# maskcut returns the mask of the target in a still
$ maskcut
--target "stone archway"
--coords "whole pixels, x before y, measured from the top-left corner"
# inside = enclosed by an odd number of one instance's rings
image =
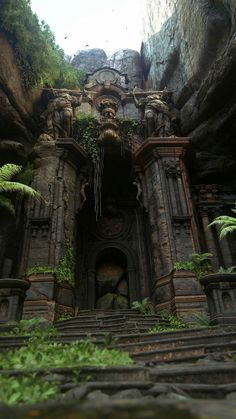
[[[139,299],[139,286],[137,282],[136,270],[134,254],[126,245],[115,243],[108,243],[96,247],[92,250],[91,254],[88,258],[89,264],[87,272],[87,293],[86,291],[87,299],[86,309],[101,308],[114,309],[127,308],[131,306],[132,302]]]

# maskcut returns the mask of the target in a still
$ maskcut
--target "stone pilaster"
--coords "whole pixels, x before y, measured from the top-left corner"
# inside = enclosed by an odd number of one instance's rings
[[[76,198],[80,192],[78,189],[78,177],[79,171],[85,160],[86,154],[73,139],[66,138],[55,141],[41,142],[35,146],[34,151],[37,158],[36,162],[37,166],[34,177],[34,188],[42,193],[43,199],[39,201],[33,200],[29,202],[27,216],[26,231],[24,243],[24,249],[22,257],[21,272],[22,276],[26,273],[28,268],[35,266],[49,266],[53,268],[58,266],[60,258],[64,256],[66,241],[70,240],[73,244],[76,230],[75,220],[77,206]],[[60,295],[56,291],[49,295],[45,287],[45,277],[43,281],[33,278],[30,294],[27,298],[25,304],[25,312],[29,318],[31,315],[43,315],[51,320],[52,317],[56,310],[60,311],[57,306],[62,299],[58,297],[58,301],[54,301],[56,295]],[[53,289],[56,279],[54,275],[51,275],[50,279]]]
[[[147,198],[147,206],[152,244],[153,254],[153,270],[154,268],[153,283],[161,276],[166,274],[172,270],[174,261],[187,260],[190,254],[199,251],[198,235],[194,217],[188,180],[184,160],[185,152],[189,145],[189,138],[184,138],[171,137],[167,138],[148,138],[136,154],[136,160],[143,168],[146,180]]]

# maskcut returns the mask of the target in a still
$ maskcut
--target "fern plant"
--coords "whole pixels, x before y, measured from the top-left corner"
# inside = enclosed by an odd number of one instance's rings
[[[15,182],[10,180],[15,176],[22,171],[22,166],[17,165],[8,163],[0,167],[0,205],[8,210],[11,214],[15,215],[15,209],[13,204],[10,198],[4,195],[10,193],[17,193],[21,195],[26,195],[38,199],[41,197],[40,193],[36,191],[32,188],[19,182]]]
[[[146,298],[141,301],[142,302],[136,301],[135,300],[132,304],[132,308],[137,310],[142,314],[155,314],[154,306],[153,305],[151,301],[147,298]]]
[[[218,225],[220,229],[219,236],[220,239],[222,239],[227,235],[236,231],[236,217],[226,215],[222,215],[215,218],[212,223],[211,223],[207,226],[210,227],[214,225]],[[235,209],[232,209],[232,212],[236,213],[236,203],[235,205]]]

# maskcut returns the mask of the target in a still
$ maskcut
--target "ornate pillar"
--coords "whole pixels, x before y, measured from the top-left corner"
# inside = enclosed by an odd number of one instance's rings
[[[56,312],[72,312],[73,299],[66,287],[63,291],[56,289],[61,286],[56,282],[56,278],[53,269],[57,267],[60,260],[65,254],[67,239],[73,246],[75,235],[76,198],[80,191],[77,190],[79,169],[86,159],[86,154],[73,139],[68,138],[46,141],[44,136],[36,145],[33,151],[36,156],[36,165],[33,187],[42,193],[43,199],[39,201],[31,200],[28,206],[25,236],[21,267],[21,275],[25,274],[29,268],[33,268],[33,273],[29,278],[32,284],[27,296],[24,308],[24,317],[30,317],[40,315],[52,321]],[[63,298],[64,293],[68,293],[68,299]]]
[[[191,316],[191,312],[205,312],[205,297],[193,273],[189,272],[179,273],[173,273],[173,266],[175,261],[187,261],[192,253],[199,252],[199,244],[197,226],[195,220],[192,201],[188,179],[184,161],[185,154],[189,144],[189,138],[167,137],[169,138],[148,138],[136,153],[136,160],[143,169],[146,181],[147,197],[147,207],[152,253],[152,284],[153,288],[152,297],[158,310],[169,309],[173,312],[185,318]]]
[[[212,230],[208,226],[210,222],[209,215],[209,213],[211,209],[207,206],[200,206],[199,209],[201,219],[205,238],[206,246],[206,251],[212,254],[212,265],[214,270],[217,270],[219,266],[218,258],[217,256],[218,254],[214,236]]]
[[[137,161],[143,167],[146,183],[148,207],[148,216],[149,220],[153,252],[154,282],[159,277],[168,273],[173,267],[173,262],[188,259],[190,254],[199,251],[199,246],[197,229],[194,217],[190,191],[185,165],[183,160],[189,143],[189,138],[166,138],[148,138],[136,154]]]
[[[224,213],[223,207],[224,203],[224,196],[220,196],[219,185],[211,184],[213,185],[198,185],[196,189],[197,191],[197,199],[199,216],[200,216],[205,244],[205,250],[213,254],[212,261],[213,268],[216,272],[219,268],[219,266],[228,267],[233,265],[232,257],[227,237],[225,239],[219,240],[219,229],[217,225],[208,228],[208,226],[214,218]]]

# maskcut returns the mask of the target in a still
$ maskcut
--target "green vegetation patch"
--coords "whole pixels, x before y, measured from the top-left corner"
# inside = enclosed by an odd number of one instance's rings
[[[20,371],[18,376],[0,375],[0,402],[12,405],[32,403],[38,403],[54,397],[59,394],[59,390],[56,384],[43,379],[41,370],[44,369],[47,374],[51,368],[73,368],[73,374],[78,381],[80,368],[86,366],[96,366],[98,367],[131,365],[133,362],[127,353],[115,349],[99,348],[88,339],[84,341],[76,341],[69,344],[60,343],[53,341],[58,336],[57,331],[54,327],[43,327],[41,320],[34,319],[22,322],[15,328],[14,333],[23,332],[30,336],[27,345],[18,349],[9,350],[0,354],[0,370],[13,370]]]
[[[33,375],[34,376],[0,376],[0,401],[5,404],[10,405],[33,404],[43,402],[47,400],[55,397],[59,392],[58,387],[55,383],[45,381]]]
[[[210,258],[212,257],[212,253],[203,253],[201,254],[196,253],[192,254],[189,261],[179,261],[174,263],[174,269],[178,271],[179,270],[187,270],[191,271],[196,274],[197,279],[199,279],[208,274],[212,267]]]
[[[158,324],[149,329],[149,333],[156,333],[166,331],[173,331],[181,329],[185,329],[188,328],[188,325],[182,320],[176,316],[166,312],[162,313],[161,314],[161,318],[164,320],[166,320],[170,323],[167,325],[162,325]]]
[[[66,367],[73,368],[78,368],[84,366],[118,366],[131,365],[133,362],[127,353],[114,349],[99,348],[89,340],[81,341],[76,341],[69,344],[65,344],[54,342],[49,343],[36,337],[31,337],[27,346],[5,352],[0,355],[0,369],[36,370],[40,368],[46,369],[51,368],[62,368]]]
[[[36,14],[32,12],[29,0],[8,0],[1,2],[0,24],[1,30],[5,31],[8,39],[14,50],[22,76],[23,81],[26,88],[41,86],[60,88],[82,88],[85,75],[85,73],[74,68],[65,58],[64,51],[56,44],[54,35],[47,24],[43,21],[40,23]]]

